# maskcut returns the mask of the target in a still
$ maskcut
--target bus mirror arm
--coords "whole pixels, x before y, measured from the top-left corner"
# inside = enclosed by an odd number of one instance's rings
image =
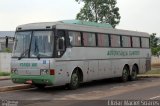
[[[37,58],[39,61],[40,59],[40,57],[38,53]]]

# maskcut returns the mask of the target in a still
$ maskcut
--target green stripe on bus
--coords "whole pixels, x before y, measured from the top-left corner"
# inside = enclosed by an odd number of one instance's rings
[[[23,75],[21,75],[11,74],[11,78],[14,83],[26,83],[27,80],[32,80],[34,85],[34,83],[37,84],[43,84],[50,85],[54,85],[55,81],[55,76],[49,75],[42,75],[44,76],[38,75],[37,76],[31,75],[33,76],[29,75],[31,76]]]

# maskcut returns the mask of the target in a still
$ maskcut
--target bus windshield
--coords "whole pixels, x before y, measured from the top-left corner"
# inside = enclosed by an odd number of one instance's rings
[[[15,39],[15,44],[13,53],[13,57],[47,57],[51,57],[53,53],[53,43],[54,39],[53,41],[52,31],[36,31],[30,32],[32,31],[28,32],[30,31],[26,32],[28,31],[24,32],[17,32],[15,36],[16,40]],[[30,54],[30,56],[28,55]],[[30,50],[30,53],[29,52]]]
[[[31,38],[31,32],[16,32],[15,39],[16,37],[15,42],[13,54],[13,57],[19,57],[23,55],[25,58],[27,55],[26,51],[27,53],[29,49],[29,46]]]

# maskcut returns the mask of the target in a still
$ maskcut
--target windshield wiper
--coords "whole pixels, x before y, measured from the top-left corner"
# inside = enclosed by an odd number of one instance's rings
[[[21,53],[20,57],[17,59],[20,60],[24,55],[25,57],[25,54],[29,52],[29,49],[26,49],[25,51]]]

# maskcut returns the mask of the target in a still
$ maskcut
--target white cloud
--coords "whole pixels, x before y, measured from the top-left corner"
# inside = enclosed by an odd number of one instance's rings
[[[69,19],[74,19],[82,6],[82,4],[83,3],[79,4],[73,0],[65,0],[61,1],[55,0],[1,0],[0,7],[0,30],[15,30],[16,26],[22,24],[36,22],[49,21],[53,21]],[[160,25],[160,16],[159,12],[160,8],[160,0],[117,0],[117,5],[120,9],[121,21],[118,27],[116,28],[125,29],[136,30],[151,33],[155,32],[156,33],[160,34],[160,29],[159,31]]]
[[[117,0],[118,2],[118,7],[120,8],[120,12],[122,19],[121,17],[121,21],[118,27],[119,28],[135,30],[148,32],[149,33],[155,33],[153,32],[160,34],[159,28],[160,26],[160,15],[158,14],[160,9],[160,1],[158,0]]]
[[[69,19],[75,19],[77,13],[79,12],[80,8],[83,5],[80,5],[76,2],[73,0],[66,0],[62,2],[63,1],[51,0],[1,0],[0,9],[0,26],[0,30],[14,30],[17,25],[27,23],[47,21],[53,21]]]

